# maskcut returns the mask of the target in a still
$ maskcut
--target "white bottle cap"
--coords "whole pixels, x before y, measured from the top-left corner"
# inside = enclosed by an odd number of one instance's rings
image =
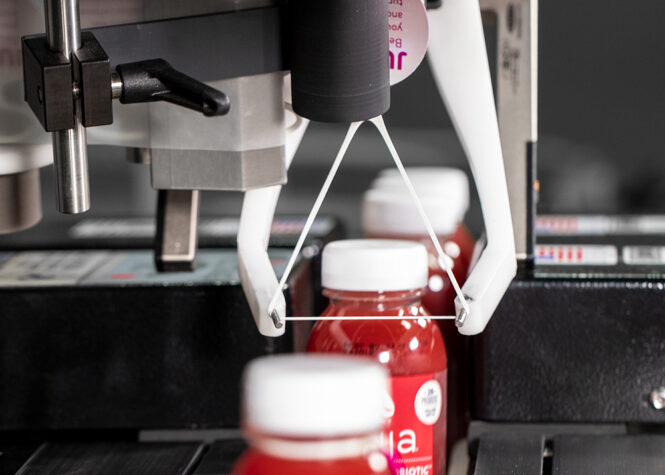
[[[377,363],[362,357],[334,355],[294,354],[259,358],[249,363],[245,371],[244,380],[243,422],[246,429],[270,435],[309,437],[325,437],[364,434],[381,430],[385,420],[387,396],[390,392],[386,370]]]
[[[322,287],[330,289],[352,291],[370,291],[374,292],[419,289],[427,286],[428,272],[428,260],[426,248],[421,243],[406,241],[372,239],[335,241],[325,246],[322,257]]]
[[[375,234],[418,235],[426,235],[426,228],[409,193],[397,169],[388,169],[382,171],[372,184],[372,188],[363,197],[363,227],[366,232]],[[417,167],[407,169],[410,178],[436,233],[440,235],[447,235],[453,233],[457,226],[462,221],[469,207],[469,183],[466,174],[458,169],[443,167]]]
[[[468,178],[465,172],[457,168],[449,167],[406,167],[406,171],[417,191],[419,188],[428,189],[438,189],[439,191],[448,190],[448,194],[454,197],[457,205],[465,211],[468,210],[469,202],[469,183]],[[397,186],[406,189],[402,177],[396,167],[381,170],[379,174],[372,184],[372,188],[385,188]]]

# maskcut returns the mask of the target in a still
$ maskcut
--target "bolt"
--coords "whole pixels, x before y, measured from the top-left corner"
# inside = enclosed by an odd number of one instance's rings
[[[462,309],[459,314],[455,321],[455,324],[457,328],[461,328],[464,324],[465,321],[468,314],[469,313],[465,310],[467,309]]]
[[[654,409],[659,410],[665,408],[665,387],[661,387],[652,391],[649,397],[649,401]]]
[[[270,317],[272,320],[276,329],[280,329],[283,327],[283,323],[280,318],[278,313],[276,310],[272,310],[274,311],[270,312]]]

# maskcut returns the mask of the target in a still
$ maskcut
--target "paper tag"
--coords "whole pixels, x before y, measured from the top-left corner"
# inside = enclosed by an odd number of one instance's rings
[[[665,246],[625,246],[622,251],[622,259],[625,265],[665,265]]]
[[[426,8],[421,0],[387,0],[389,4],[389,45],[390,67],[390,84],[394,85],[405,79],[415,71],[422,61],[426,53],[429,39],[429,28]]]
[[[611,245],[537,245],[535,259],[537,264],[542,265],[605,265],[609,266],[618,264],[618,252],[616,247]]]

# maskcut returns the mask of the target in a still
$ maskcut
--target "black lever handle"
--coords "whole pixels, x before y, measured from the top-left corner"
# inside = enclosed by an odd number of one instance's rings
[[[226,94],[176,70],[166,61],[162,59],[153,59],[132,63],[117,65],[116,70],[122,81],[122,93],[119,99],[124,104],[164,101],[185,107],[202,113],[206,116],[219,116],[227,114],[230,109],[230,102]]]

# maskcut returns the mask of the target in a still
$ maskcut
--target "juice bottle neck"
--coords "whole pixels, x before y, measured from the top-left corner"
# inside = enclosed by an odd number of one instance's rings
[[[423,293],[423,289],[416,289],[396,291],[381,292],[375,291],[351,291],[331,289],[324,289],[323,294],[329,298],[331,305],[346,307],[361,307],[365,309],[369,309],[374,308],[378,311],[383,311],[395,308],[407,307],[420,304]]]
[[[382,446],[381,432],[377,431],[372,433],[333,438],[301,438],[283,437],[278,435],[252,434],[247,437],[252,447],[261,452],[279,458],[297,460],[325,460],[346,459],[364,456],[380,450]]]

